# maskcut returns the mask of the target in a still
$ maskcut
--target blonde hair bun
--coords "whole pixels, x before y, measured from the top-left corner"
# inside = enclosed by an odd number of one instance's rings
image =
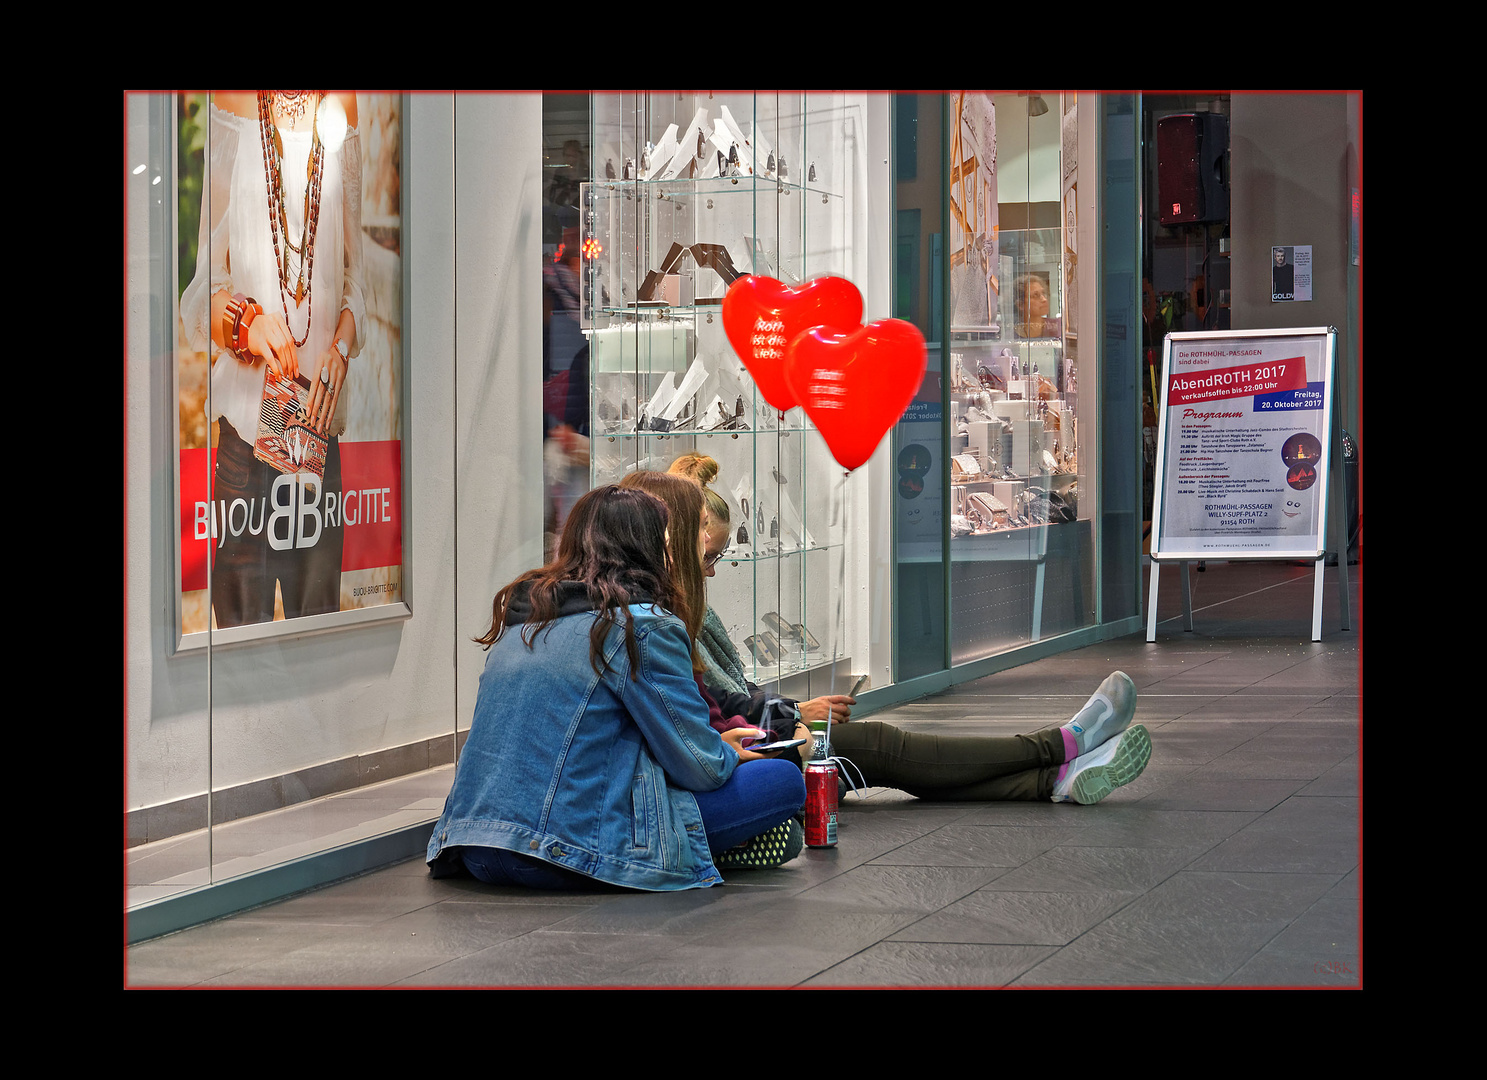
[[[707,484],[718,475],[719,466],[714,458],[696,451],[689,451],[675,459],[668,470],[670,474],[690,479],[700,485],[704,495],[706,507],[716,526],[728,526],[731,521],[731,512],[726,499]]]
[[[668,470],[672,474],[689,478],[705,486],[716,477],[720,467],[714,458],[696,451],[690,451],[675,459]]]

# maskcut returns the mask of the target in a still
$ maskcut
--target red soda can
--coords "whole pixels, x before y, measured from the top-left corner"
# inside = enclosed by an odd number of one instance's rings
[[[807,763],[805,774],[807,795],[805,805],[805,841],[808,847],[831,847],[837,844],[838,781],[836,764],[829,762],[812,762]]]

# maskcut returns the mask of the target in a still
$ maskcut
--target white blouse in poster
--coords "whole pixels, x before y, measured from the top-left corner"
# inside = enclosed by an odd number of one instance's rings
[[[1155,496],[1152,558],[1171,560],[1214,558],[1319,558],[1323,552],[1335,331],[1325,328],[1169,334],[1165,342],[1163,371],[1164,403],[1159,427],[1159,480]]]

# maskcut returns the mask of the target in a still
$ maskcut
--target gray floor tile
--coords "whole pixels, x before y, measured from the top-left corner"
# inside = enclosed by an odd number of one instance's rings
[[[941,944],[916,942],[883,942],[807,981],[806,986],[849,986],[990,987],[1007,985],[1051,952],[1051,948],[1038,946]]]
[[[729,921],[772,906],[776,894],[771,890],[728,885],[719,887],[660,894],[634,893],[610,896],[605,901],[574,912],[549,926],[554,931],[571,933],[680,935],[709,933],[723,920]],[[752,877],[751,872],[738,872],[739,879]]]
[[[1323,896],[1289,925],[1266,946],[1274,951],[1287,951],[1325,959],[1329,957],[1359,955],[1359,913],[1355,898]]]
[[[1316,901],[1335,879],[1322,874],[1219,874],[1187,872],[1172,876],[1018,979],[1018,984],[1035,985],[1219,984],[1226,980]]]
[[[410,876],[380,871],[363,875],[256,909],[251,914],[261,922],[282,921],[295,924],[316,923],[331,925],[365,926],[393,918],[448,899],[450,894],[443,883],[426,876]]]
[[[1317,695],[1276,694],[1265,695],[1248,691],[1229,695],[1205,705],[1197,705],[1183,712],[1183,720],[1204,721],[1210,720],[1231,721],[1288,719],[1305,715],[1322,704],[1326,699]]]
[[[1302,720],[1298,720],[1276,724],[1255,738],[1259,748],[1267,753],[1285,755],[1302,755],[1338,761],[1356,754],[1360,735],[1352,725]]]
[[[1167,847],[1188,849],[1216,843],[1236,833],[1258,818],[1259,814],[1253,811],[1181,810],[1148,807],[1149,800],[1143,800],[1134,806],[1124,807],[1117,813],[1105,813],[1081,830],[1077,837],[1064,843],[1062,847]]]
[[[1160,744],[1163,762],[1169,764],[1202,764],[1210,762],[1228,752],[1247,743],[1273,724],[1267,719],[1263,724],[1250,721],[1218,720],[1195,721],[1185,717],[1155,724],[1152,720],[1145,721],[1152,735],[1154,746]],[[1169,704],[1165,701],[1157,703],[1157,707]]]
[[[424,950],[443,952],[449,958],[469,953],[540,928],[554,928],[575,917],[575,906],[561,902],[496,905],[452,900],[433,905],[384,921],[362,935],[365,940],[395,945],[404,936]]]
[[[1362,986],[1362,963],[1358,957],[1345,957],[1320,960],[1294,954],[1263,949],[1222,984],[1231,987],[1294,987],[1357,988]]]
[[[1267,811],[1277,806],[1306,785],[1304,780],[1235,779],[1216,780],[1194,775],[1188,775],[1172,781],[1141,800],[1139,806],[1143,809],[1167,811],[1214,811],[1218,812]]]
[[[806,851],[806,863],[841,873],[871,861],[914,842],[948,824],[959,822],[972,812],[971,804],[926,803],[914,801],[883,806],[873,805],[871,801],[858,810],[854,808],[843,809],[839,816],[838,844],[834,848]]]
[[[1286,690],[1297,689],[1312,692],[1326,690],[1341,694],[1356,695],[1359,683],[1359,673],[1356,667],[1354,654],[1338,655],[1314,656],[1267,677],[1258,687],[1263,690],[1274,689]]]
[[[1071,842],[1085,831],[1081,828],[1059,829],[1035,828],[987,828],[983,826],[958,824],[941,827],[926,836],[897,848],[873,860],[869,865],[1015,867],[1062,843]]]
[[[1354,868],[1326,893],[1327,899],[1344,899],[1357,906],[1361,903],[1360,876],[1360,868]]]
[[[1261,742],[1258,746],[1265,749],[1248,749],[1258,744],[1252,742],[1245,747],[1227,753],[1195,771],[1193,779],[1202,780],[1258,779],[1279,780],[1291,779],[1309,781],[1317,778],[1337,764],[1339,756],[1327,752],[1314,753],[1299,751],[1292,753],[1272,752]]]
[[[969,811],[957,824],[984,827],[1006,826],[1063,829],[1082,828],[1092,823],[1091,811],[1098,812],[1098,807],[1083,807],[1073,804],[1060,804],[1037,802],[986,803]]]
[[[1066,945],[1140,896],[1139,892],[1126,892],[1087,890],[1078,892],[1025,892],[1000,890],[996,882],[927,916],[893,935],[890,940],[953,943]]]
[[[784,908],[774,905],[747,916],[720,921],[709,936],[685,939],[675,950],[634,965],[630,973],[636,985],[769,986],[795,986],[885,939],[896,930],[913,922],[919,915],[907,912],[833,911],[825,918],[818,909],[802,906]]]
[[[655,935],[612,934],[577,934],[538,930],[396,979],[394,986],[616,986],[637,985],[632,976],[635,966],[662,956],[680,946],[682,940]]]
[[[998,890],[1045,892],[1090,890],[1145,893],[1184,867],[1206,848],[1088,847],[1069,846],[1056,848],[997,878]]]
[[[229,975],[266,961],[278,960],[302,948],[317,944],[334,948],[340,940],[356,936],[349,928],[329,928],[320,923],[286,923],[243,916],[208,923],[176,934],[131,946],[126,953],[126,980],[130,986],[190,986]]]
[[[444,963],[489,948],[493,944],[520,936],[568,916],[572,908],[531,905],[513,906],[450,903],[435,905],[275,957],[271,957],[207,981],[207,985],[388,986]]]
[[[1214,848],[1193,864],[1196,870],[1234,870],[1252,872],[1313,873],[1347,873],[1357,865],[1359,848],[1357,799],[1340,797],[1292,797]]]
[[[885,910],[911,912],[936,910],[972,892],[1002,875],[1006,870],[992,867],[890,866],[871,865],[858,867],[797,895],[796,901],[825,908],[858,911]],[[831,917],[827,911],[821,917]]]
[[[1357,895],[1334,897],[1329,892],[1291,923],[1227,981],[1231,985],[1361,985],[1361,963]]]
[[[472,878],[453,878],[430,883],[431,889],[440,902],[452,902],[504,906],[549,905],[575,909],[585,909],[602,903],[610,897],[626,895],[628,891],[616,888],[581,892],[555,892],[532,890],[514,886],[497,886],[489,885]],[[415,860],[420,869],[424,869],[423,877],[427,879],[428,875],[420,860]]]
[[[1362,714],[1361,699],[1355,696],[1335,695],[1311,707],[1299,716],[1298,719],[1339,722],[1358,724],[1361,720]]]

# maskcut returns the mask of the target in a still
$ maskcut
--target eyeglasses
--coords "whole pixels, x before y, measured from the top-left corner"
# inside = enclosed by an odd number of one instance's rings
[[[726,548],[716,553],[704,556],[702,565],[704,570],[710,569],[728,554]]]

